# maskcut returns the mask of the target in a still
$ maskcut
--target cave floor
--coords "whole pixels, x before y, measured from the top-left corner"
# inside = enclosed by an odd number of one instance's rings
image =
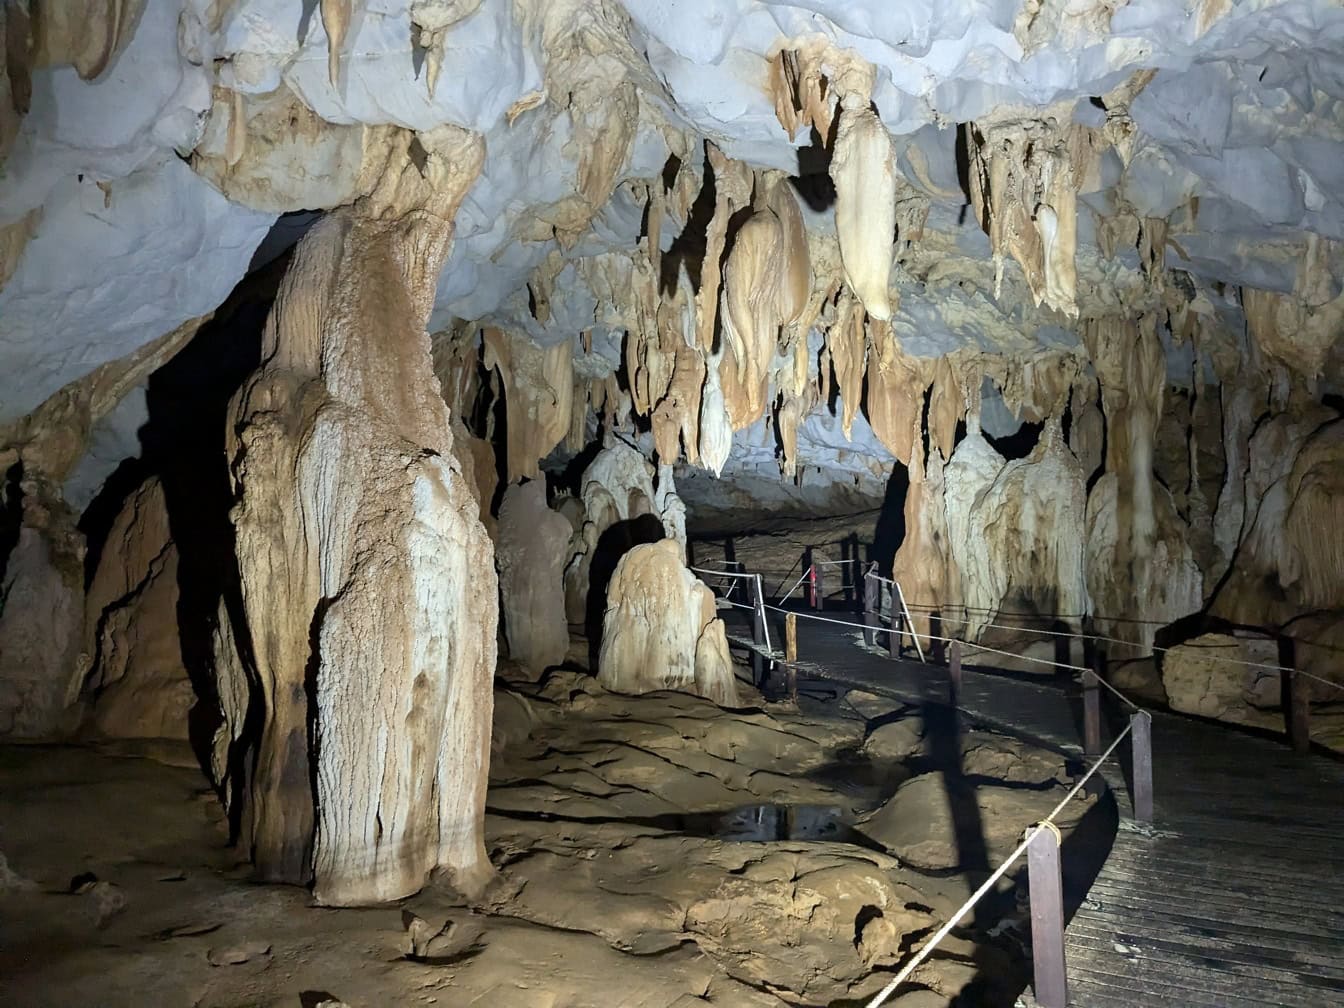
[[[438,882],[392,907],[335,910],[315,907],[304,888],[252,883],[240,854],[226,845],[222,810],[188,754],[171,745],[11,746],[0,749],[0,846],[9,864],[0,904],[0,973],[8,1005],[31,1006],[180,1004],[213,1008],[272,1006],[490,1005],[547,1008],[854,1004],[878,989],[908,950],[950,913],[1027,822],[1056,800],[1067,777],[1062,757],[976,728],[959,741],[971,791],[994,816],[973,839],[938,813],[947,768],[939,769],[918,710],[897,702],[806,683],[800,705],[769,704],[746,688],[748,707],[730,712],[683,694],[614,695],[579,672],[558,672],[542,685],[499,688],[485,839],[498,876],[483,898],[470,905]],[[1011,1004],[1025,983],[1016,890],[1006,884],[972,928],[956,932],[915,976],[920,988],[892,1004]],[[1103,854],[1113,835],[1114,819],[1090,802],[1076,834]]]
[[[1297,753],[1275,736],[1165,712],[1152,714],[1154,823],[1123,822],[1103,865],[1087,880],[1086,899],[1066,907],[1070,1004],[1085,1008],[1125,1008],[1137,1004],[1178,1008],[1278,1005],[1308,1008],[1344,1002],[1344,914],[1344,860],[1336,842],[1344,829],[1344,762],[1323,752]],[[866,646],[861,630],[801,619],[798,636],[800,673],[848,689],[864,689],[922,707],[926,724],[941,710],[949,717],[947,668],[889,656],[883,634]],[[958,696],[963,718],[1025,737],[1047,749],[1080,754],[1082,698],[1072,682],[967,668]],[[1103,771],[1126,817],[1131,809],[1131,750],[1126,739]],[[1104,734],[1113,738],[1129,714],[1110,701],[1103,705]],[[1066,904],[1069,877],[1066,841]]]

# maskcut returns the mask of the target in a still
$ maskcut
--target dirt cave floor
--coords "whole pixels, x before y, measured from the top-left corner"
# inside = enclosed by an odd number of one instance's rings
[[[610,695],[580,671],[559,671],[537,686],[499,681],[485,841],[499,876],[482,901],[470,906],[438,884],[392,907],[332,910],[315,907],[303,888],[254,884],[240,853],[226,845],[223,811],[189,753],[164,744],[0,747],[0,988],[13,1008],[164,1005],[206,1008],[427,1005],[529,1008],[858,1005],[884,985],[906,955],[940,924],[1062,794],[1071,769],[1062,757],[971,726],[957,726],[956,767],[930,759],[936,727],[896,701],[807,682],[798,705],[769,702],[745,685],[746,707],[730,712],[686,694]],[[1028,981],[1021,874],[1006,880],[968,926],[953,933],[892,1004],[917,1008],[941,1005],[1011,1005]],[[1115,835],[1114,803],[1105,798],[1074,803],[1066,822],[1065,879],[1072,900],[1081,899]]]

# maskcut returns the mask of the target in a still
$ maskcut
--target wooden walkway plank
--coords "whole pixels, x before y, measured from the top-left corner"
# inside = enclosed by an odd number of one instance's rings
[[[1071,1006],[1078,1008],[1161,1008],[1234,1008],[1271,1005],[1298,1008],[1344,1005],[1344,765],[1326,758],[1293,752],[1287,743],[1169,713],[1152,715],[1155,820],[1152,828],[1122,820],[1109,857],[1068,927],[1065,935]],[[862,630],[818,622],[798,614],[799,676],[826,679],[916,705],[949,702],[947,667],[890,658],[880,634],[873,648],[864,647]],[[984,674],[967,665],[957,704],[973,720],[1077,758],[1082,752],[1083,710],[1081,689],[1059,680],[1032,682],[1019,675]],[[1126,742],[1102,770],[1124,817],[1130,813]],[[1103,714],[1103,736],[1125,719],[1115,702]],[[827,610],[825,616],[861,622],[859,615]]]

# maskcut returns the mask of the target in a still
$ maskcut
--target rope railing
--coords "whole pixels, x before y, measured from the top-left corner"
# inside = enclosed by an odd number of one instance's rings
[[[1128,737],[1132,741],[1134,818],[1144,822],[1152,819],[1151,716],[1095,671],[1075,665],[1034,658],[937,635],[927,636],[951,647],[949,669],[952,705],[959,707],[962,648],[1028,660],[1081,674],[1084,687],[1084,751],[1091,762],[1085,772],[1046,817],[1029,828],[1016,848],[937,931],[920,948],[883,989],[867,1003],[867,1008],[880,1008],[1011,868],[1028,852],[1036,1001],[1045,1008],[1065,1008],[1068,1002],[1066,970],[1064,960],[1064,919],[1059,863],[1061,836],[1056,820]],[[1105,688],[1131,709],[1130,721],[1101,753],[1101,731],[1098,688]],[[790,632],[799,618],[863,631],[870,646],[873,642],[874,625],[804,611],[800,612],[762,603],[761,610],[785,615]],[[893,600],[891,633],[897,633]]]
[[[1057,849],[1059,845],[1059,831],[1055,819],[1080,792],[1130,733],[1133,726],[1132,721],[1117,736],[1104,753],[1093,762],[1088,770],[1045,818],[1028,829],[1024,838],[991,875],[931,937],[884,988],[867,1003],[866,1008],[880,1008],[887,1000],[933,952],[939,944],[997,883],[1028,850],[1044,831],[1049,831]]]
[[[928,634],[919,634],[926,639],[946,644],[955,644],[1008,657],[1032,661],[1075,672],[1088,672],[1087,668],[1025,656],[1021,656],[970,642],[961,641],[957,639]],[[871,631],[875,627],[865,624],[823,616],[808,612],[798,612],[782,608],[777,605],[765,605],[768,611],[852,628],[862,631]],[[894,631],[905,634],[911,631]]]
[[[1174,648],[1155,645],[1145,645],[1138,642],[1103,635],[1080,632],[1050,630],[1041,628],[985,622],[977,624],[982,629],[989,628],[1059,638],[1083,640],[1119,645],[1153,653],[1169,653]],[[1344,685],[1303,670],[1268,662],[1257,662],[1220,655],[1205,655],[1208,660],[1277,672],[1301,675],[1339,690],[1344,690]],[[923,603],[907,603],[907,608],[925,613],[937,613],[934,617],[941,623],[972,625],[978,621],[948,616],[939,611],[939,607]],[[993,612],[959,604],[950,604],[947,608],[966,611]],[[880,582],[894,586],[898,582],[874,573],[872,577]],[[939,639],[930,634],[920,634],[930,640]],[[1026,656],[1012,656],[1024,660],[1034,660]],[[969,646],[982,647],[967,642]]]

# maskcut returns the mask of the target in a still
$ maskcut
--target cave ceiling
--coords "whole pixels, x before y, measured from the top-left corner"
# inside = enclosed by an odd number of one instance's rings
[[[409,0],[125,0],[41,4],[7,4],[0,116],[0,425],[30,412],[58,388],[218,307],[249,269],[277,256],[318,214],[367,193],[397,130],[426,135],[457,126],[484,138],[485,166],[457,212],[455,243],[438,280],[430,332],[485,326],[544,347],[572,343],[575,376],[601,382],[624,366],[631,330],[677,327],[708,355],[721,336],[696,337],[717,297],[701,262],[719,254],[731,351],[749,356],[757,325],[801,326],[815,372],[819,329],[841,328],[849,317],[891,327],[904,362],[978,350],[1028,362],[1045,354],[1085,354],[1089,321],[1119,317],[1147,323],[1163,342],[1171,381],[1186,384],[1200,368],[1226,376],[1248,358],[1271,360],[1314,390],[1339,391],[1344,214],[1344,8],[1321,2],[966,0],[758,2],[754,0]],[[849,438],[874,445],[869,411],[810,429],[814,441],[838,453]],[[732,413],[751,388],[726,390],[740,452],[773,457],[775,440]],[[805,251],[812,291],[776,278],[798,264],[746,260],[792,241]],[[755,367],[786,392],[791,365],[778,345]],[[741,228],[753,213],[777,230]]]

